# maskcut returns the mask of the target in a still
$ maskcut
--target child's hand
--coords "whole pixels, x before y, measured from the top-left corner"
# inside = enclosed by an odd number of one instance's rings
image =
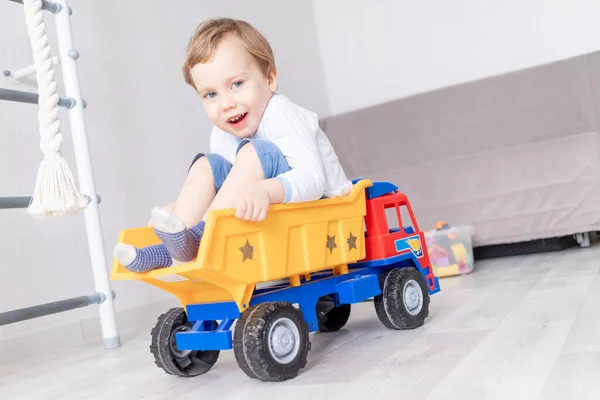
[[[235,216],[240,219],[251,221],[261,221],[265,219],[271,202],[271,197],[269,191],[263,186],[259,184],[252,185],[242,192],[236,206],[237,210]]]

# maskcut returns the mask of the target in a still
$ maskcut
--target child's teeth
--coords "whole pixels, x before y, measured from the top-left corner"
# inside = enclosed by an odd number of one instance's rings
[[[235,117],[230,120],[232,122],[236,122],[242,118],[242,115],[239,115]]]

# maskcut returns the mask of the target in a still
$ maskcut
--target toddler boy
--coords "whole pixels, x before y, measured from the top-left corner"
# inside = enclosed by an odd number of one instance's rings
[[[342,168],[329,140],[319,126],[317,115],[291,102],[287,97],[276,93],[278,86],[276,69],[272,49],[264,36],[246,22],[227,18],[207,20],[199,26],[188,45],[183,71],[186,82],[196,90],[213,125],[210,140],[210,153],[199,153],[193,160],[185,181],[176,201],[165,208],[156,207],[152,211],[151,223],[162,244],[137,249],[133,246],[119,243],[113,252],[119,262],[131,271],[140,272],[171,266],[175,262],[190,262],[196,258],[208,211],[213,209],[236,208],[236,217],[250,221],[263,221],[270,204],[307,201],[346,195],[352,187]]]

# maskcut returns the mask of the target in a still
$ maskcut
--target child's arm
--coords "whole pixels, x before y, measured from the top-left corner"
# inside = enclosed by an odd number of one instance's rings
[[[264,118],[264,126],[267,137],[276,145],[286,158],[291,170],[263,183],[276,202],[295,202],[316,200],[322,197],[325,189],[325,174],[315,136],[318,129],[316,117],[312,120],[298,112],[293,104],[285,98],[272,98],[275,102]],[[268,182],[275,180],[279,181],[279,185],[275,182]]]
[[[263,187],[267,191],[269,195],[271,204],[275,204],[282,203],[285,197],[286,192],[284,186],[280,180],[276,178],[273,178],[265,180],[259,182],[259,185]]]

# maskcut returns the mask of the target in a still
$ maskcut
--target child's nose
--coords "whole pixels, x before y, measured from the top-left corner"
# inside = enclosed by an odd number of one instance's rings
[[[229,110],[235,108],[237,104],[233,96],[223,96],[222,99],[222,106],[223,110]]]

